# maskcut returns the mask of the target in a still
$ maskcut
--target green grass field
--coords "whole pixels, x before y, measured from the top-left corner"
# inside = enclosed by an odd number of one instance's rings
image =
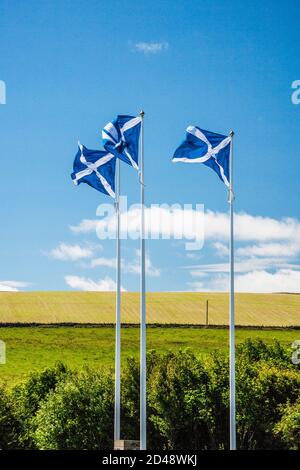
[[[92,367],[105,366],[113,366],[114,352],[114,328],[102,326],[114,323],[115,309],[115,294],[111,292],[0,292],[0,340],[5,341],[7,350],[7,363],[0,366],[0,382],[12,385],[33,371],[40,370],[52,365],[59,360],[63,361],[71,367],[77,368],[86,364]],[[238,329],[236,334],[238,343],[248,337],[258,337],[268,341],[276,338],[285,344],[290,344],[295,340],[300,338],[300,331],[290,329],[294,326],[300,326],[300,295],[282,294],[236,294],[236,324],[241,326],[268,327],[290,327],[285,330]],[[228,325],[228,294],[222,293],[148,293],[147,298],[147,320],[149,324],[194,325],[205,325],[206,300],[209,300],[209,325]],[[161,352],[189,347],[198,354],[205,354],[215,349],[228,349],[228,331],[224,329],[168,328],[149,328],[147,348]],[[139,295],[135,293],[122,293],[122,323],[127,324],[139,324]],[[137,356],[139,345],[139,329],[132,327],[122,329],[122,338],[123,358],[130,355]],[[22,324],[30,323],[47,324],[73,323],[82,324],[82,327],[61,326],[57,327],[15,326],[1,327],[1,323]],[[84,326],[89,324],[100,324],[99,328]]]
[[[0,383],[5,383],[10,386],[16,383],[33,371],[37,371],[53,365],[58,361],[62,361],[73,368],[79,368],[85,365],[90,367],[113,366],[114,356],[114,329],[110,327],[0,327],[0,338],[6,342],[7,364],[0,364]],[[149,328],[147,348],[163,352],[190,347],[194,353],[203,355],[217,349],[228,350],[228,330],[224,329],[182,328]],[[275,338],[284,344],[289,345],[294,341],[300,338],[300,331],[291,329],[281,330],[262,330],[238,329],[236,333],[237,343],[249,337],[254,338],[260,338],[267,342],[271,342]],[[129,327],[122,330],[122,351],[123,359],[129,356],[138,357],[139,349],[139,328]]]
[[[113,324],[115,315],[115,294],[111,292],[21,292],[13,293],[0,292],[0,323],[71,323]],[[206,300],[209,300],[209,324],[214,325],[228,325],[228,293],[194,293],[147,293],[147,323],[170,324],[191,324],[196,325],[205,323],[205,314]],[[286,294],[236,294],[236,325],[292,327],[300,325],[300,295]],[[122,323],[139,323],[139,295],[135,293],[122,293]]]

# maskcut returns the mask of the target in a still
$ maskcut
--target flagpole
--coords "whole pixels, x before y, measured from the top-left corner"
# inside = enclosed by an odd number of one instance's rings
[[[121,352],[121,322],[120,315],[121,293],[121,257],[120,234],[120,164],[120,160],[118,157],[116,163],[117,167],[116,190],[116,199],[115,203],[117,224],[116,235],[117,235],[116,254],[116,315],[115,338],[115,390],[114,413],[114,441],[120,440],[120,386],[121,376],[120,372]]]
[[[230,309],[229,313],[230,317],[230,358],[230,450],[236,450],[236,388],[235,365],[235,324],[234,301],[234,203],[233,180],[233,140],[234,132],[231,130],[230,135],[231,139],[230,150],[229,174],[230,178],[229,193],[230,215]]]
[[[141,265],[140,290],[140,450],[146,450],[147,444],[147,421],[146,398],[146,313],[145,290],[145,225],[144,202],[144,115],[144,111],[140,111],[141,123],[141,139],[140,146],[141,144],[140,159],[140,193],[141,215],[140,238]]]

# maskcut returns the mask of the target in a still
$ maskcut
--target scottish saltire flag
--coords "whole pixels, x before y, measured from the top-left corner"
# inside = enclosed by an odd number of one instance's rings
[[[113,153],[118,158],[119,158],[136,169],[138,169],[138,154],[139,140],[141,125],[141,117],[136,117],[124,115],[118,115],[116,119],[105,126],[102,131],[102,136],[104,148],[109,152]]]
[[[173,157],[173,162],[198,163],[203,163],[213,169],[218,175],[221,180],[229,187],[229,164],[231,137],[226,136],[198,128],[200,127],[189,126],[186,131],[186,138],[182,144],[177,148]]]
[[[106,151],[90,150],[78,142],[78,151],[75,158],[73,166],[73,172],[71,176],[75,184],[86,183],[97,190],[112,197],[115,197],[115,170],[116,160],[115,155]]]

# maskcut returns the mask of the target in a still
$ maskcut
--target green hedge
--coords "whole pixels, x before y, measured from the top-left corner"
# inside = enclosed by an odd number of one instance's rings
[[[95,370],[70,371],[61,363],[55,367],[32,375],[28,379],[11,390],[0,389],[0,449],[111,449],[113,445],[113,411],[114,387],[112,371]],[[196,357],[190,350],[160,355],[153,351],[149,352],[147,361],[148,417],[148,443],[150,449],[228,449],[229,408],[228,357],[217,352],[204,359]],[[242,449],[300,449],[300,369],[291,362],[290,352],[276,342],[269,346],[260,341],[248,340],[237,348],[237,413],[238,447]],[[127,361],[122,378],[122,436],[127,439],[138,439],[139,431],[139,364],[132,358]]]

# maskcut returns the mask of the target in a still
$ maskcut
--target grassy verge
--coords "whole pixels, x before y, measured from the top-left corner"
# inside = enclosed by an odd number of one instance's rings
[[[114,357],[114,329],[109,327],[105,328],[101,327],[7,327],[0,329],[0,339],[6,342],[7,363],[0,366],[0,383],[5,383],[9,386],[19,381],[32,371],[42,370],[46,367],[54,365],[58,361],[63,361],[71,367],[76,368],[86,365],[93,367],[98,367],[102,366],[113,367]],[[228,331],[224,329],[170,328],[158,328],[148,328],[148,349],[154,349],[161,353],[171,350],[183,349],[189,347],[197,354],[206,354],[216,349],[226,350],[228,346]],[[284,344],[289,345],[294,341],[300,338],[300,330],[276,330],[238,329],[236,333],[237,344],[249,337],[258,338],[270,343],[275,338]],[[139,356],[139,329],[127,327],[122,330],[122,351],[123,359],[129,356]]]

